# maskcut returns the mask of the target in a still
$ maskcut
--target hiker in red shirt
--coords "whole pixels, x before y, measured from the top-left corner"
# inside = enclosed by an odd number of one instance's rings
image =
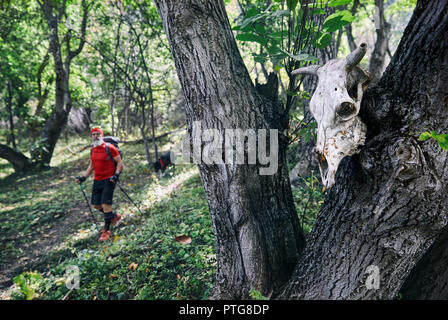
[[[100,128],[93,128],[91,131],[91,136],[93,143],[93,147],[91,151],[90,163],[88,168],[82,176],[76,178],[76,183],[81,183],[85,181],[90,174],[94,171],[94,182],[92,190],[92,194],[91,203],[94,208],[104,213],[105,226],[99,240],[104,241],[111,237],[110,226],[116,224],[121,217],[118,213],[113,213],[112,204],[112,200],[116,182],[118,181],[120,173],[122,169],[122,161],[118,150],[111,144],[107,145],[110,155],[107,153],[106,144],[103,140],[104,134]]]

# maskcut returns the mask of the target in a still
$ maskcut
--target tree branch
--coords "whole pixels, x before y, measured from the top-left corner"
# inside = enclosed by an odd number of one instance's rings
[[[79,54],[82,50],[84,46],[85,42],[86,28],[87,24],[88,12],[90,5],[91,4],[87,4],[85,0],[83,0],[82,3],[83,10],[83,14],[81,28],[81,34],[80,38],[81,40],[77,49],[73,51],[69,51],[69,61],[70,61]]]

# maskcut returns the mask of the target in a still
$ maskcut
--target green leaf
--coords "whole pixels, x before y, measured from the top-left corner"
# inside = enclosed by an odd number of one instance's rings
[[[333,7],[335,7],[345,5],[350,3],[354,1],[352,0],[331,0],[328,5],[328,6]]]
[[[437,134],[435,139],[438,143],[441,148],[445,150],[448,150],[448,134]]]
[[[322,9],[318,8],[313,8],[315,9],[310,9],[312,10],[308,13],[311,15],[317,14],[322,15],[323,15],[327,13]]]
[[[431,137],[435,139],[436,139],[437,135],[437,134],[434,130],[432,131],[431,132]]]
[[[284,54],[282,50],[280,49],[275,45],[271,45],[266,48],[268,53],[270,53],[268,54],[272,56],[275,55]]]
[[[255,289],[251,289],[250,291],[250,295],[252,299],[257,300],[268,300],[268,298],[264,297],[259,291]]]
[[[252,17],[256,15],[257,15],[258,12],[256,7],[252,7],[254,8],[249,9],[246,14],[244,18],[242,19],[244,20]]]
[[[300,96],[300,92],[295,92],[295,93],[291,91],[287,90],[286,91],[287,95],[292,96]]]
[[[266,33],[266,29],[264,25],[260,23],[257,23],[255,26],[255,30],[260,34],[265,35]]]
[[[332,34],[319,32],[320,33],[317,33],[315,38],[313,42],[313,44],[316,48],[320,48],[321,49],[327,47],[331,42],[332,36],[330,35]]]
[[[295,60],[299,61],[314,62],[318,61],[318,59],[312,55],[303,53],[302,54],[292,55],[288,54],[289,56]]]
[[[427,132],[424,132],[420,134],[419,139],[421,141],[425,141],[429,139],[429,138],[433,138],[443,150],[448,150],[448,134],[438,134],[434,131],[431,131],[431,133]]]
[[[253,53],[252,55],[254,59],[254,61],[262,64],[265,64],[268,59],[268,57],[266,53],[259,54]]]
[[[337,12],[327,17],[323,24],[323,30],[329,32],[334,32],[338,30],[347,24],[351,23],[354,19],[354,18],[350,11],[346,10],[342,10],[342,11]]]
[[[267,13],[260,13],[262,14],[257,14],[244,19],[243,19],[242,23],[238,26],[233,28],[235,31],[237,27],[240,30],[244,29],[250,25],[250,24],[255,22],[266,17],[267,15]]]
[[[263,37],[259,36],[255,34],[249,33],[244,33],[242,34],[238,34],[236,37],[237,40],[251,42],[256,42],[262,44],[260,45],[265,45],[267,44],[267,40]]]
[[[13,278],[13,282],[18,286],[20,287],[24,285],[25,283],[25,279],[23,275],[24,274],[21,274]]]
[[[267,37],[278,40],[279,41],[281,41],[282,33],[282,31],[278,31],[278,32],[271,33],[266,35]],[[287,32],[285,29],[283,32],[283,37],[286,38],[287,36]]]
[[[427,132],[424,132],[420,134],[419,139],[421,141],[425,141],[432,137],[431,133]]]
[[[298,3],[298,0],[288,0],[286,1],[288,9],[292,11],[295,10],[296,7]]]

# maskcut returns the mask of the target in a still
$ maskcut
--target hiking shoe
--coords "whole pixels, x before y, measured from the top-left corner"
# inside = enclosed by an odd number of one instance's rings
[[[108,230],[103,229],[102,231],[101,238],[100,236],[99,241],[104,241],[108,240],[111,236],[111,232]]]
[[[121,215],[120,215],[117,213],[116,213],[114,218],[112,219],[111,224],[113,226],[115,226],[117,222],[121,219]]]

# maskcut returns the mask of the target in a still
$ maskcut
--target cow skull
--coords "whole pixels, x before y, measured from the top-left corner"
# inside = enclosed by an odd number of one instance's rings
[[[366,126],[360,119],[358,115],[364,89],[369,81],[369,77],[358,65],[365,54],[367,47],[363,42],[359,47],[344,59],[337,59],[331,60],[321,67],[314,65],[294,70],[291,74],[312,74],[318,76],[318,85],[310,101],[310,110],[317,123],[317,141],[315,149],[318,159],[323,185],[328,188],[334,184],[336,172],[341,161],[344,157],[353,155],[359,151],[358,147],[364,144],[366,131]]]

